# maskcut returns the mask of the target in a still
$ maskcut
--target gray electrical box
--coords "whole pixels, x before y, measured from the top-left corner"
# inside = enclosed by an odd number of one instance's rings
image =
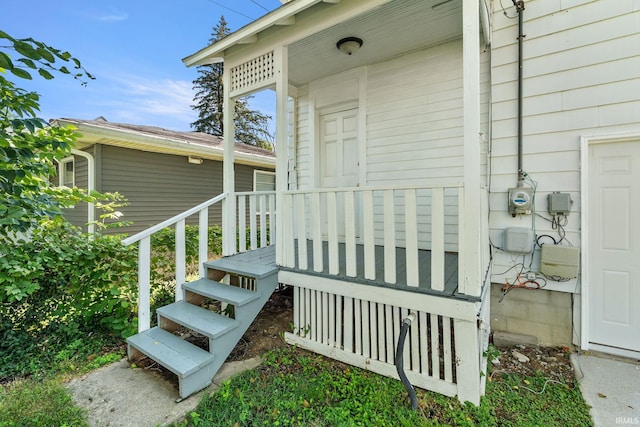
[[[508,189],[508,210],[511,215],[514,216],[521,214],[531,214],[532,210],[533,194],[533,189],[528,187],[517,187]]]
[[[532,252],[534,247],[534,234],[532,229],[520,227],[511,227],[504,230],[504,242],[503,249],[508,252],[519,254],[528,254]]]
[[[550,215],[568,215],[571,209],[572,201],[571,197],[569,193],[554,192],[549,194],[548,195],[548,211]]]
[[[541,248],[541,261],[540,272],[546,276],[557,277],[568,279],[577,277],[578,273],[580,253],[579,248],[564,246],[543,244]]]

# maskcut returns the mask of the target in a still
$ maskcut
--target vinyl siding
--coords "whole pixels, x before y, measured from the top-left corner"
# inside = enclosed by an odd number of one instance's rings
[[[537,182],[536,211],[547,217],[547,194],[554,191],[570,192],[573,203],[566,228],[568,240],[575,246],[580,246],[580,136],[606,134],[640,129],[640,4],[637,0],[581,0],[563,1],[531,0],[526,2],[523,32],[526,36],[523,45],[523,169]],[[558,235],[549,222],[537,216],[510,217],[507,212],[507,189],[517,185],[517,19],[506,19],[498,1],[494,1],[493,24],[492,68],[493,78],[492,92],[493,121],[491,207],[490,229],[493,242],[501,246],[503,229],[512,226],[531,227],[533,218],[537,234]],[[514,264],[513,255],[497,252],[494,271],[500,272]],[[579,293],[579,284],[573,280],[565,283],[549,283],[546,288]],[[539,254],[536,250],[532,270],[539,269]],[[505,276],[497,275],[493,281],[502,282]]]
[[[133,234],[167,219],[222,193],[222,162],[205,160],[200,165],[190,164],[185,157],[154,153],[103,145],[101,149],[101,155],[96,167],[100,169],[101,181],[99,191],[104,192],[118,192],[126,197],[129,205],[119,209],[123,214],[122,220],[132,222],[132,226],[106,230],[112,233],[119,232]],[[235,164],[236,191],[253,191],[253,167]],[[86,223],[86,206],[73,208],[72,212],[65,215],[77,225]],[[221,224],[221,208],[219,204],[210,209],[209,225]],[[82,160],[84,164],[84,180],[76,181],[86,188],[86,161]],[[188,224],[197,225],[199,216],[195,215],[187,220]]]

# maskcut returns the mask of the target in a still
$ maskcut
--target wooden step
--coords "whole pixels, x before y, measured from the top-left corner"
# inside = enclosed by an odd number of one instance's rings
[[[157,309],[158,315],[180,325],[184,326],[211,339],[218,337],[237,327],[239,322],[235,320],[197,306],[184,301],[179,301]]]
[[[259,279],[267,277],[277,272],[278,268],[275,263],[275,245],[263,248],[254,250],[210,261],[204,263],[205,268],[226,272],[248,277]]]
[[[183,290],[191,292],[202,296],[220,301],[237,306],[243,306],[254,300],[259,298],[260,293],[237,287],[224,284],[208,279],[200,279],[195,281],[183,284]]]
[[[177,375],[182,378],[195,373],[212,363],[216,359],[214,355],[158,327],[154,327],[141,333],[127,338],[127,343],[138,351],[151,358]]]

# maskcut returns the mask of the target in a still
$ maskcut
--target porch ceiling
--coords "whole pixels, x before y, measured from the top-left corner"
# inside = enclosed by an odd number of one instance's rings
[[[462,0],[394,0],[371,11],[297,41],[289,45],[289,82],[296,86],[353,68],[386,60],[413,51],[444,43],[462,37]],[[363,45],[359,51],[350,56],[339,51],[336,46],[337,40],[353,36],[363,39]],[[305,19],[299,19],[300,24]]]

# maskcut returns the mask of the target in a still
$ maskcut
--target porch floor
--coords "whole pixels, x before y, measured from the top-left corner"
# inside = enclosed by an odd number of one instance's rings
[[[400,247],[396,247],[396,284],[384,282],[385,273],[384,260],[384,247],[380,245],[375,245],[375,280],[366,279],[364,273],[364,245],[356,243],[356,277],[346,276],[346,247],[344,243],[338,243],[339,274],[335,275],[329,275],[328,242],[323,242],[323,270],[319,272],[314,271],[313,258],[313,241],[307,239],[308,270],[303,271],[308,274],[335,278],[340,280],[363,284],[393,288],[409,291],[431,293],[443,296],[455,296],[458,286],[458,253],[445,252],[445,286],[444,291],[436,291],[431,289],[431,250],[419,250],[418,256],[419,270],[419,287],[407,286],[406,269],[406,249]],[[299,271],[297,244],[296,240],[296,268],[291,271]]]
[[[308,269],[300,270],[297,260],[297,240],[296,244],[296,268],[279,267],[285,270],[311,275],[335,278],[339,280],[368,285],[379,286],[413,292],[429,293],[435,295],[468,299],[466,295],[457,294],[458,282],[458,254],[453,252],[445,252],[445,286],[444,291],[431,290],[431,250],[419,250],[418,256],[419,268],[419,287],[407,286],[406,273],[406,250],[402,248],[396,248],[396,283],[392,284],[384,282],[384,246],[375,245],[376,272],[375,281],[364,278],[364,246],[360,244],[356,245],[356,265],[357,273],[355,277],[346,276],[346,251],[344,242],[338,245],[339,272],[336,276],[329,274],[328,243],[323,241],[323,269],[320,273],[313,270],[313,241],[307,240]],[[226,258],[232,258],[234,263],[270,266],[275,267],[275,244],[267,247],[240,253]],[[225,258],[220,259],[224,263]]]

